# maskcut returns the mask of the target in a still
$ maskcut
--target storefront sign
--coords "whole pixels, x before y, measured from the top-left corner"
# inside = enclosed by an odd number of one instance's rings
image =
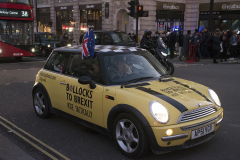
[[[175,6],[173,5],[169,6],[166,4],[164,4],[163,7],[163,9],[168,9],[169,10],[170,9],[175,10],[179,10],[179,6]]]
[[[94,8],[94,5],[86,5],[86,8]]]
[[[73,10],[73,6],[65,6],[63,7],[55,7],[56,12],[57,11],[64,10]]]
[[[23,10],[9,9],[5,9],[1,8],[0,11],[0,17],[10,17],[25,18],[29,18],[31,17],[30,12],[29,10]]]
[[[105,18],[109,18],[109,2],[106,2],[105,5]]]
[[[157,2],[157,10],[163,10],[178,11],[185,11],[185,4],[181,3],[169,3],[161,2]]]
[[[67,7],[60,7],[61,10],[67,9]]]
[[[213,10],[216,11],[227,11],[240,10],[240,2],[229,2],[225,3],[214,3],[214,5]],[[210,9],[210,4],[208,3],[202,3],[204,4],[200,4],[199,11],[209,11]]]
[[[88,25],[88,28],[94,28],[94,25]]]

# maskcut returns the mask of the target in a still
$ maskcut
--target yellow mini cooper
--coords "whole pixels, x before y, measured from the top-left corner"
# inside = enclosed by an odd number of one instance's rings
[[[152,54],[143,49],[133,47],[119,46],[96,46],[94,56],[82,59],[81,52],[81,46],[75,46],[55,49],[49,57],[44,67],[38,72],[34,86],[32,90],[33,104],[34,109],[38,117],[43,118],[49,117],[52,113],[61,115],[83,125],[100,132],[112,138],[121,152],[126,156],[132,158],[138,158],[146,154],[149,148],[156,154],[176,150],[192,147],[198,145],[211,139],[218,129],[223,118],[223,109],[217,95],[212,89],[197,83],[173,77],[168,76],[165,69]]]

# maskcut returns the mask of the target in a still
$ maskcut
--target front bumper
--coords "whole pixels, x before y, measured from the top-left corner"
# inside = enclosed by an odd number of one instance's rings
[[[159,151],[167,151],[178,150],[192,147],[198,145],[207,141],[211,139],[219,128],[220,126],[220,122],[221,122],[223,118],[222,114],[223,110],[222,107],[220,110],[213,114],[204,118],[190,122],[180,123],[180,124],[161,127],[151,127],[152,130],[155,136],[157,143],[152,143],[151,146],[153,152],[157,154],[158,154]],[[191,135],[192,131],[203,127],[214,123],[214,131],[208,134],[201,137],[195,139],[191,139]],[[169,129],[173,129],[173,133],[171,136],[167,136],[165,132]],[[152,142],[151,139],[150,142]]]

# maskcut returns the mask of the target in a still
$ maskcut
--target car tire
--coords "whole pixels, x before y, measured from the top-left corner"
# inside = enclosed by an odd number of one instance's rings
[[[33,105],[35,112],[36,113],[38,117],[43,118],[47,118],[51,116],[50,107],[50,103],[48,95],[47,95],[43,89],[39,88],[38,88],[34,91],[33,96]]]
[[[23,58],[21,57],[13,57],[17,60],[21,60]]]
[[[168,73],[169,75],[173,75],[174,71],[175,71],[174,66],[171,62],[167,61],[168,68],[169,66]]]
[[[139,158],[144,156],[149,150],[148,140],[144,130],[143,129],[143,128],[136,118],[130,114],[126,113],[122,113],[117,116],[117,117],[114,122],[113,127],[114,127],[113,134],[114,140],[119,149],[124,156],[131,158]]]

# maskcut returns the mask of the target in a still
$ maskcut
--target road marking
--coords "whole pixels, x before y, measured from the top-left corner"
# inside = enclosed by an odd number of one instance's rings
[[[6,85],[10,85],[10,83],[6,83],[8,84],[4,84]]]
[[[40,151],[46,155],[54,160],[57,160],[57,158],[56,158],[49,153],[44,150],[29,140],[17,132],[11,128],[9,127],[5,124],[0,121],[0,124],[9,130],[10,130],[15,134],[27,142]]]
[[[42,145],[56,154],[60,156],[66,160],[71,160],[56,150],[49,146],[33,136],[27,132],[18,127],[6,119],[1,116],[0,115],[0,119],[4,120],[6,122],[11,125],[15,128],[17,129],[28,136]],[[54,157],[50,154],[32,142],[14,130],[9,127],[5,124],[0,121],[0,125],[1,124],[7,128],[8,129],[12,131],[17,135],[30,144],[45,154],[51,158],[55,160],[55,159],[57,160],[57,158]]]

